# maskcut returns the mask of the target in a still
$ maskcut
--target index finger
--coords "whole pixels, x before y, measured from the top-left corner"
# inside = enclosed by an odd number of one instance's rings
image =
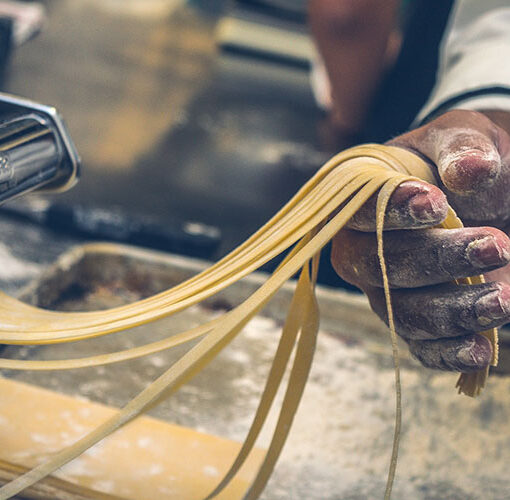
[[[422,181],[412,181],[403,182],[392,195],[389,201],[385,216],[384,225],[385,230],[412,229],[421,229],[436,226],[446,218],[448,211],[448,204],[445,194],[437,187]],[[348,228],[366,232],[374,232],[376,224],[376,211],[377,195],[375,193],[351,219],[348,224]]]

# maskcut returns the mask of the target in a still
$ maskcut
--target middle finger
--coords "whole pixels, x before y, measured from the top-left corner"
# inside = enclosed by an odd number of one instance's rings
[[[408,230],[387,232],[384,236],[384,253],[389,283],[392,288],[413,288],[437,284],[484,273],[502,266],[510,262],[510,239],[502,232],[494,228],[485,227],[447,229]],[[347,281],[363,289],[368,286],[375,287],[382,287],[382,279],[375,235],[346,229],[339,232],[333,241],[332,252],[332,263],[338,274]]]

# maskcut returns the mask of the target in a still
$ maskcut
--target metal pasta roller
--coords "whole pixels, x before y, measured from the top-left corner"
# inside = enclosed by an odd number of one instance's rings
[[[75,184],[78,178],[80,160],[64,123],[55,108],[6,94],[0,92],[0,203],[36,189],[40,191],[55,192],[67,190]]]

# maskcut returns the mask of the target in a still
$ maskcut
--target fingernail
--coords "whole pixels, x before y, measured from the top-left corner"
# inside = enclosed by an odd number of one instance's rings
[[[477,300],[475,304],[475,312],[478,323],[482,326],[487,326],[495,321],[505,318],[510,316],[510,295],[508,287],[504,289],[488,293]]]
[[[465,255],[468,261],[474,266],[481,268],[506,264],[510,258],[510,254],[507,249],[502,247],[493,236],[486,236],[486,237],[475,240],[469,243],[467,246]]]
[[[443,155],[440,159],[440,167],[442,179],[447,187],[451,190],[460,194],[468,194],[478,189],[490,187],[499,174],[501,161],[496,149],[481,150],[477,149],[462,149],[459,151],[455,150]]]
[[[489,364],[492,357],[492,347],[488,339],[480,335],[476,335],[464,343],[463,347],[458,350],[456,356],[456,360],[458,364],[458,369],[464,371],[477,370],[483,368]]]
[[[447,207],[446,203],[441,203],[441,200],[436,200],[432,193],[418,193],[411,197],[408,203],[409,211],[412,218],[418,222],[425,223],[438,223],[446,217],[447,213]]]

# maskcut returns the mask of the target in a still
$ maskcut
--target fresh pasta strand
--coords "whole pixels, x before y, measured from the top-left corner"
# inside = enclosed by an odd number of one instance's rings
[[[282,407],[265,460],[245,498],[251,500],[257,499],[268,480],[283,446],[299,403],[311,365],[318,328],[319,316],[314,290],[319,252],[375,192],[379,192],[377,204],[377,230],[378,252],[383,278],[395,370],[396,406],[395,434],[385,494],[386,499],[390,498],[397,462],[401,420],[401,394],[398,349],[383,249],[383,234],[386,206],[394,190],[404,181],[418,178],[433,183],[434,177],[427,164],[410,152],[399,148],[370,144],[349,149],[337,155],[324,165],[273,218],[244,243],[211,267],[171,289],[134,303],[104,311],[70,313],[45,310],[24,304],[4,294],[0,294],[0,343],[27,345],[48,344],[75,341],[104,335],[136,326],[179,312],[213,295],[255,270],[274,257],[292,248],[282,263],[263,285],[237,307],[211,322],[154,343],[117,353],[103,354],[75,360],[31,361],[0,359],[0,368],[50,370],[67,369],[119,362],[160,351],[197,338],[194,346],[114,416],[76,443],[56,454],[49,460],[0,488],[0,500],[8,499],[46,477],[172,393],[202,369],[236,336],[253,316],[257,314],[286,281],[300,271],[300,276],[279,345],[252,425],[238,455],[224,478],[206,499],[212,499],[230,482],[254,446],[287,366],[292,350],[296,350]],[[479,393],[487,378],[488,369],[471,374],[462,374],[457,384],[458,391],[473,397]],[[491,330],[484,333],[493,345],[493,364],[497,364],[497,332]],[[463,227],[451,209],[443,227]],[[481,282],[483,277],[473,277],[466,282]]]

